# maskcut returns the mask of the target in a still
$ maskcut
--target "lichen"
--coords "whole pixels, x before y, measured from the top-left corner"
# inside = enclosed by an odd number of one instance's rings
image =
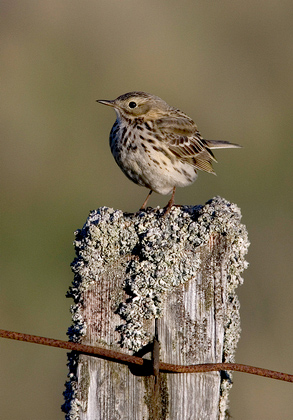
[[[122,322],[118,329],[120,333],[120,346],[130,351],[138,351],[152,339],[145,328],[146,320],[160,317],[167,295],[180,285],[184,284],[196,276],[201,265],[200,253],[194,252],[197,248],[208,244],[212,234],[219,234],[226,237],[229,244],[228,284],[226,321],[223,361],[233,361],[235,350],[240,333],[239,310],[239,303],[234,289],[242,282],[241,274],[248,265],[244,258],[249,245],[245,226],[240,223],[241,213],[239,208],[220,197],[216,197],[202,206],[173,207],[167,216],[163,218],[163,210],[158,208],[140,212],[134,215],[105,207],[92,211],[82,229],[77,231],[75,242],[76,257],[72,264],[74,280],[67,296],[72,297],[75,303],[71,308],[73,323],[68,332],[70,340],[79,342],[86,333],[86,326],[83,320],[80,309],[84,292],[91,283],[98,282],[107,267],[121,258],[125,263],[124,291],[128,296],[127,301],[121,296],[121,302],[116,305]],[[227,390],[229,386],[229,380],[223,380],[222,393],[227,401]],[[222,413],[227,409],[223,399],[220,408]],[[69,391],[77,397],[74,383]],[[75,367],[69,363],[69,369],[73,372]],[[74,420],[78,417],[66,417]]]

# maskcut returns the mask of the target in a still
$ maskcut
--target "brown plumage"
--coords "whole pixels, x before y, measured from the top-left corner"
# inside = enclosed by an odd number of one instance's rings
[[[206,140],[202,138],[193,120],[180,110],[170,106],[159,97],[143,92],[131,92],[120,96],[114,100],[98,100],[98,102],[112,107],[116,110],[117,117],[110,134],[110,145],[112,153],[117,163],[128,178],[138,184],[146,187],[151,190],[142,208],[145,208],[148,199],[152,191],[162,194],[173,194],[167,206],[168,212],[174,202],[175,188],[186,186],[195,181],[198,169],[214,174],[212,161],[216,161],[211,149],[220,148],[237,148],[242,146],[224,141]]]

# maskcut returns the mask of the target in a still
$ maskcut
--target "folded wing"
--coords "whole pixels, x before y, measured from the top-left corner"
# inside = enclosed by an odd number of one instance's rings
[[[174,116],[162,117],[156,121],[157,128],[161,131],[163,141],[167,143],[168,149],[176,158],[182,160],[198,169],[211,173],[215,173],[212,166],[212,161],[217,161],[210,149],[225,148],[237,148],[242,146],[225,141],[209,140],[203,139],[199,132],[195,123],[187,116],[183,113],[178,114],[178,110],[176,110],[176,114]]]

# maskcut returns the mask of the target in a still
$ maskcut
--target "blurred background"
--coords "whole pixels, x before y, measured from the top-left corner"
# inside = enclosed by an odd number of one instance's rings
[[[157,95],[194,118],[203,136],[209,139],[222,139],[242,144],[244,149],[217,151],[216,177],[202,172],[194,185],[177,191],[176,202],[183,204],[202,204],[218,194],[240,206],[251,243],[247,258],[251,266],[244,274],[245,283],[238,289],[241,306],[242,335],[236,355],[237,362],[293,373],[292,244],[292,182],[293,16],[293,0],[232,1],[116,0],[59,1],[12,0],[1,2],[1,152],[0,156],[1,210],[1,267],[0,328],[63,339],[71,322],[70,300],[64,298],[73,278],[70,268],[74,255],[73,243],[75,230],[82,227],[90,210],[106,206],[134,212],[139,208],[148,191],[132,183],[122,174],[110,153],[108,138],[115,116],[114,111],[96,103],[95,99],[112,99],[128,91],[143,90]],[[7,420],[64,419],[60,409],[67,372],[65,350],[0,339],[0,394],[1,418]],[[291,384],[238,373],[234,375],[234,385],[230,394],[232,419],[292,419],[293,403]],[[164,206],[169,198],[154,194],[149,201],[152,206]]]

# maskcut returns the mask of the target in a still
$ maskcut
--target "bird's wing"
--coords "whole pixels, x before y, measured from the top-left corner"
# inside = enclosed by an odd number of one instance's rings
[[[187,116],[182,113],[177,115],[164,116],[156,120],[156,125],[160,130],[166,134],[175,134],[185,136],[190,136],[197,132],[197,127],[195,123]]]
[[[198,169],[208,172],[213,173],[212,161],[217,161],[203,138],[201,136],[194,122],[188,117],[183,114],[179,116],[161,118],[156,121],[157,128],[161,131],[162,136],[161,137],[163,141],[167,143],[168,149],[176,158],[186,162]]]

